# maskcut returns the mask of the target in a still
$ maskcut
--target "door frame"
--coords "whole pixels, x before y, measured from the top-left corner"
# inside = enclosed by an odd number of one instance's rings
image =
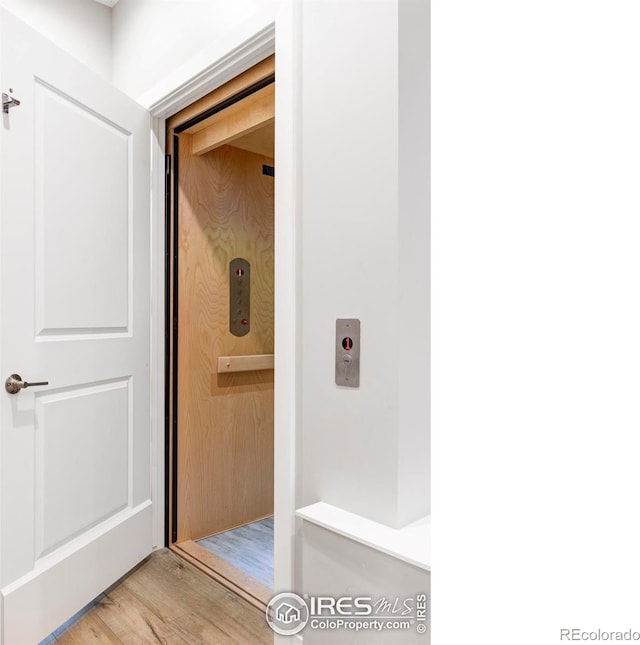
[[[299,231],[297,208],[299,202],[299,126],[298,83],[299,73],[298,10],[296,2],[285,2],[274,16],[259,16],[192,61],[182,78],[167,77],[156,92],[141,99],[152,115],[151,242],[152,317],[151,350],[152,499],[156,500],[154,519],[154,549],[165,546],[165,361],[165,315],[166,297],[165,274],[165,130],[166,119],[275,52],[277,81],[275,135],[276,158],[274,227],[275,239],[275,304],[274,449],[274,593],[293,590],[296,584],[294,566],[294,541],[296,530],[296,488],[295,465],[299,360],[296,350],[298,327],[297,307],[300,299],[300,274],[297,250]]]

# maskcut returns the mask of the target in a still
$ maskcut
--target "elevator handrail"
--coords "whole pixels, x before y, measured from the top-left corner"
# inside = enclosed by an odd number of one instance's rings
[[[262,354],[258,355],[250,355],[222,356],[218,357],[218,373],[225,373],[251,371],[266,370],[274,369],[274,354]]]

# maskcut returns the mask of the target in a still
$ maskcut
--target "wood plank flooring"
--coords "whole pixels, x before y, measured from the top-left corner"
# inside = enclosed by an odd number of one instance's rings
[[[97,602],[76,621],[57,630],[43,642],[54,645],[158,645],[221,645],[234,644],[245,645],[273,644],[273,634],[266,622],[263,614],[168,549],[163,549],[152,554],[143,564],[100,597]]]

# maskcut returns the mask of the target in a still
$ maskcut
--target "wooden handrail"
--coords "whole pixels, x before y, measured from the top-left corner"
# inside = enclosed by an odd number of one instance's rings
[[[222,356],[218,357],[218,373],[225,373],[251,371],[274,369],[274,354],[263,354],[259,355]]]

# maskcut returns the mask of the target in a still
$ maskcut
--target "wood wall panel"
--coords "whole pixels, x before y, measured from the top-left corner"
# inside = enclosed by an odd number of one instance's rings
[[[273,354],[274,241],[273,224],[274,179],[262,173],[262,164],[273,165],[273,158],[224,145],[202,156],[191,155],[191,135],[180,136],[178,286],[179,317],[178,334],[178,541],[200,538],[273,514],[273,370],[218,374],[218,356]],[[228,264],[234,257],[244,257],[251,263],[251,330],[245,337],[235,337],[229,331],[229,305]]]

